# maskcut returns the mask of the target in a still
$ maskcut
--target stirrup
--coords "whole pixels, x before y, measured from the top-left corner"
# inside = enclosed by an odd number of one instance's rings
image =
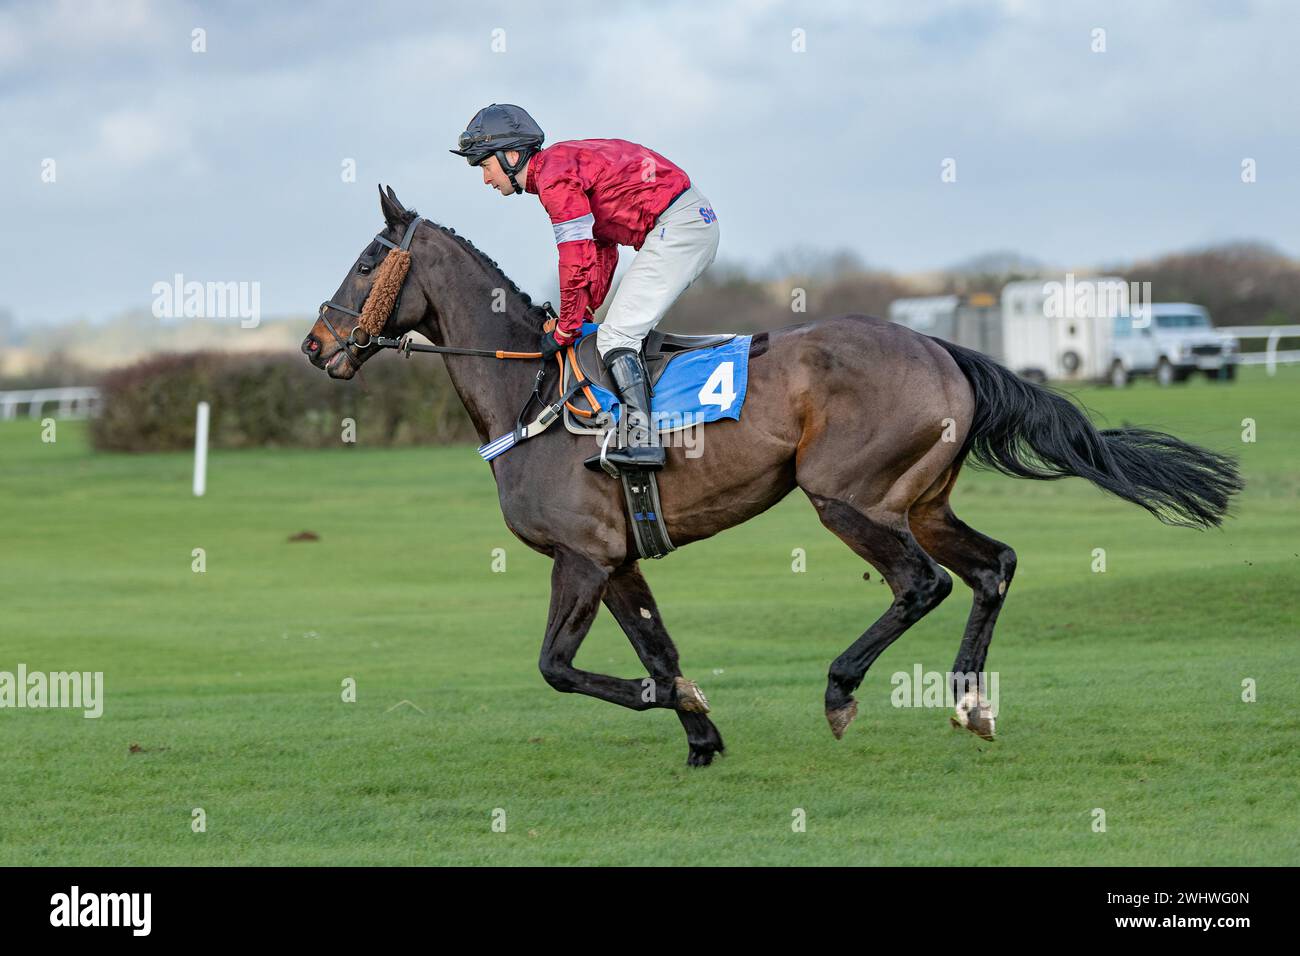
[[[657,471],[666,466],[666,453],[662,456],[662,460],[648,462],[635,460],[635,450],[642,448],[653,448],[662,449],[661,445],[647,446],[643,445],[625,446],[614,449],[609,447],[613,433],[613,428],[605,433],[600,452],[584,460],[584,466],[593,471],[602,471],[612,477],[622,476],[624,467],[644,471]],[[617,460],[626,452],[627,460]],[[610,458],[612,452],[614,460]]]
[[[606,432],[601,447],[598,458],[598,464],[601,470],[611,477],[616,478],[619,476],[619,471],[616,465],[609,462],[607,457],[611,438],[615,432],[615,428],[611,427]]]

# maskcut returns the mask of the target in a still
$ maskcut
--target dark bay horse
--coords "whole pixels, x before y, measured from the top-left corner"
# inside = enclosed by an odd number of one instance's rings
[[[753,336],[747,397],[741,420],[715,422],[702,430],[703,454],[689,459],[682,447],[668,447],[668,466],[659,474],[662,508],[671,540],[679,547],[750,520],[799,487],[810,499],[822,523],[885,578],[894,601],[830,666],[824,710],[837,738],[857,713],[853,694],[877,656],[951,592],[950,568],[975,592],[952,673],[982,674],[995,623],[1017,565],[1013,549],[965,525],[949,507],[949,496],[965,461],[1029,480],[1080,476],[1170,523],[1207,528],[1221,523],[1232,495],[1243,487],[1233,459],[1145,428],[1096,429],[1078,407],[1058,392],[1027,382],[980,354],[867,316],[844,315]],[[701,693],[682,676],[677,653],[642,573],[619,482],[582,467],[595,443],[557,426],[490,462],[506,524],[528,546],[553,558],[552,594],[539,665],[545,679],[556,690],[586,694],[636,710],[664,708],[676,711],[687,733],[690,766],[708,765],[724,746]],[[383,258],[410,232],[410,271],[382,331],[387,337],[417,331],[437,345],[534,353],[546,314],[469,241],[401,206],[391,189],[379,192],[386,230],[365,249],[301,345],[313,364],[335,378],[350,379],[377,348],[357,346],[351,337]],[[519,408],[532,389],[539,362],[447,354],[446,369],[483,443],[513,428]],[[576,669],[572,662],[603,601],[619,623],[653,680],[625,679]],[[979,734],[983,724],[961,721]]]

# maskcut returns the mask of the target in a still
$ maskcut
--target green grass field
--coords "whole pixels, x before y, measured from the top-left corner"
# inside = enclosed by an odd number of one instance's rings
[[[0,573],[3,577],[0,669],[104,671],[106,708],[98,721],[71,710],[0,710],[0,864],[935,864],[1300,864],[1298,609],[1300,605],[1300,368],[1282,368],[1273,380],[1248,369],[1237,384],[1078,392],[1110,424],[1141,422],[1241,456],[1248,487],[1223,531],[1174,529],[1078,480],[1043,484],[967,472],[953,499],[959,516],[1018,549],[1020,567],[988,658],[1000,681],[999,740],[990,744],[948,726],[948,709],[892,707],[890,674],[951,666],[971,599],[965,586],[882,655],[859,691],[860,717],[836,743],[821,712],[827,666],[889,603],[879,577],[822,528],[801,492],[757,520],[645,567],[689,675],[705,689],[729,752],[709,769],[688,770],[684,734],[670,712],[636,713],[548,688],[536,668],[548,601],[549,563],[514,539],[500,518],[491,473],[470,448],[213,453],[206,498],[191,497],[189,455],[94,455],[79,424],[61,423],[56,444],[42,443],[38,422],[0,422]],[[621,632],[603,610],[576,663],[629,678],[644,674]],[[792,549],[806,549],[807,572],[792,573]],[[206,573],[191,571],[192,549],[206,549]],[[1256,420],[1257,442],[1242,443],[1242,419]],[[1093,549],[1105,548],[1107,572],[1093,573]],[[1257,702],[1242,702],[1243,680],[1257,681]],[[341,701],[341,683],[356,680],[357,702]],[[193,809],[206,812],[206,832],[191,831]],[[320,533],[316,543],[288,543],[302,529]],[[492,573],[495,548],[506,552],[507,572]],[[1094,807],[1105,810],[1106,832],[1093,832]],[[492,830],[495,808],[505,811],[506,832]],[[806,833],[791,828],[797,808],[806,813]]]

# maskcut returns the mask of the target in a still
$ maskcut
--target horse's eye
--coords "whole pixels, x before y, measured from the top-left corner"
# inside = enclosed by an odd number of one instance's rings
[[[364,263],[358,265],[357,270],[358,274],[363,275],[368,275],[371,270],[371,265]]]

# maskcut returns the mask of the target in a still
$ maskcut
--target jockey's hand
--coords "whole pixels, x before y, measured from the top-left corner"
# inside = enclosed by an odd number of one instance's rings
[[[542,361],[547,363],[558,352],[572,343],[572,337],[564,337],[557,328],[551,332],[543,333],[540,340],[540,348]]]

